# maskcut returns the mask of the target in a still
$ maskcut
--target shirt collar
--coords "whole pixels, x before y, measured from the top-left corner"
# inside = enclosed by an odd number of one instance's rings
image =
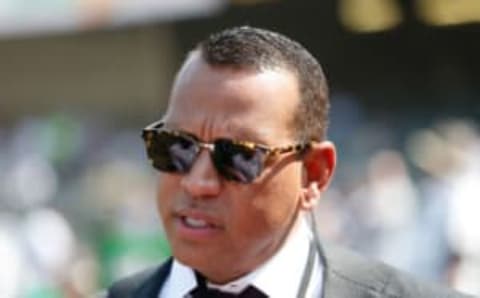
[[[179,260],[174,259],[171,269],[170,273],[164,285],[159,294],[159,298],[168,297],[185,297],[191,290],[195,288],[197,284],[194,273],[191,269],[178,261]]]
[[[208,282],[208,287],[215,288],[227,292],[238,293],[250,285],[253,285],[270,297],[295,297],[301,282],[302,275],[297,272],[303,272],[306,265],[309,247],[312,236],[305,219],[301,218],[298,223],[293,229],[283,245],[273,256],[257,269],[250,273],[238,279],[223,285],[215,285]],[[162,292],[161,297],[184,297],[197,286],[195,275],[192,269],[177,260],[174,260],[168,280]]]
[[[301,282],[302,276],[301,272],[304,272],[308,257],[308,253],[312,237],[311,232],[305,220],[301,218],[297,226],[295,226],[283,245],[277,253],[259,268],[250,274],[252,277],[250,283],[262,291],[270,297],[296,297]]]

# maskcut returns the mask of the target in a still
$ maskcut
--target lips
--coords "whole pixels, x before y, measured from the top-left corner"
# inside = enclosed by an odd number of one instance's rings
[[[183,210],[175,214],[175,234],[182,239],[199,243],[199,242],[206,243],[211,243],[211,240],[215,239],[221,235],[224,230],[224,228],[220,221],[217,217],[213,217],[203,211],[188,209],[190,210]]]
[[[182,216],[181,218],[184,224],[189,227],[195,229],[209,228],[209,227],[213,228],[215,226],[210,223],[204,220],[200,219],[198,219],[186,216]]]
[[[220,229],[221,227],[220,221],[216,218],[210,215],[203,211],[189,209],[187,210],[183,210],[175,214],[177,218],[179,218],[183,225],[189,228],[194,229]]]

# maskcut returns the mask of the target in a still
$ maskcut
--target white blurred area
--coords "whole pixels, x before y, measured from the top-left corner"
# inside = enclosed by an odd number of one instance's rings
[[[114,27],[139,24],[143,24],[160,20],[165,21],[177,20],[183,18],[196,17],[210,14],[223,8],[226,2],[222,0],[178,0],[172,1],[162,0],[48,0],[34,1],[0,0],[0,37],[14,37],[75,31],[103,27]]]
[[[13,228],[14,222],[7,218],[5,214],[2,214],[0,224],[0,262],[2,265],[0,271],[0,295],[4,297],[13,297],[18,296],[22,280],[22,274],[26,264],[25,265],[20,251],[21,247],[20,247]]]

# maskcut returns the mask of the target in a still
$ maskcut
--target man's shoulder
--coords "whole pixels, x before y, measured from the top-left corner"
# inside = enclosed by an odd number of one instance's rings
[[[119,280],[113,283],[108,290],[107,298],[131,298],[135,297],[144,298],[157,297],[160,289],[169,273],[172,262],[171,258],[160,265],[145,269],[139,272]]]
[[[326,262],[325,298],[336,297],[366,298],[371,297],[400,298],[407,298],[411,297],[420,298],[452,298],[471,297],[442,287],[418,280],[409,275],[381,262],[366,258],[355,253],[347,249],[331,244],[326,244],[324,250]]]
[[[405,273],[385,264],[359,255],[352,251],[333,244],[327,244],[322,247],[325,254],[326,269],[324,289],[325,293],[324,298],[433,298],[461,298],[472,297],[457,292],[424,282],[419,281]],[[167,277],[173,260],[171,258],[159,266],[147,269],[118,281],[109,288],[107,298],[129,298],[133,297],[146,298],[152,298],[157,296]]]

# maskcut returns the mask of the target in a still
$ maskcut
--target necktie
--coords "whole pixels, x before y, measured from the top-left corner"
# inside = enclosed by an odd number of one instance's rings
[[[224,292],[214,289],[209,289],[206,285],[205,279],[199,272],[195,271],[195,275],[197,282],[197,287],[189,293],[191,298],[269,298],[264,293],[252,286],[247,287],[245,290],[238,294]]]
[[[250,286],[242,292],[238,294],[224,292],[214,289],[210,289],[199,286],[190,292],[190,297],[195,298],[268,298],[268,296],[254,287]]]

